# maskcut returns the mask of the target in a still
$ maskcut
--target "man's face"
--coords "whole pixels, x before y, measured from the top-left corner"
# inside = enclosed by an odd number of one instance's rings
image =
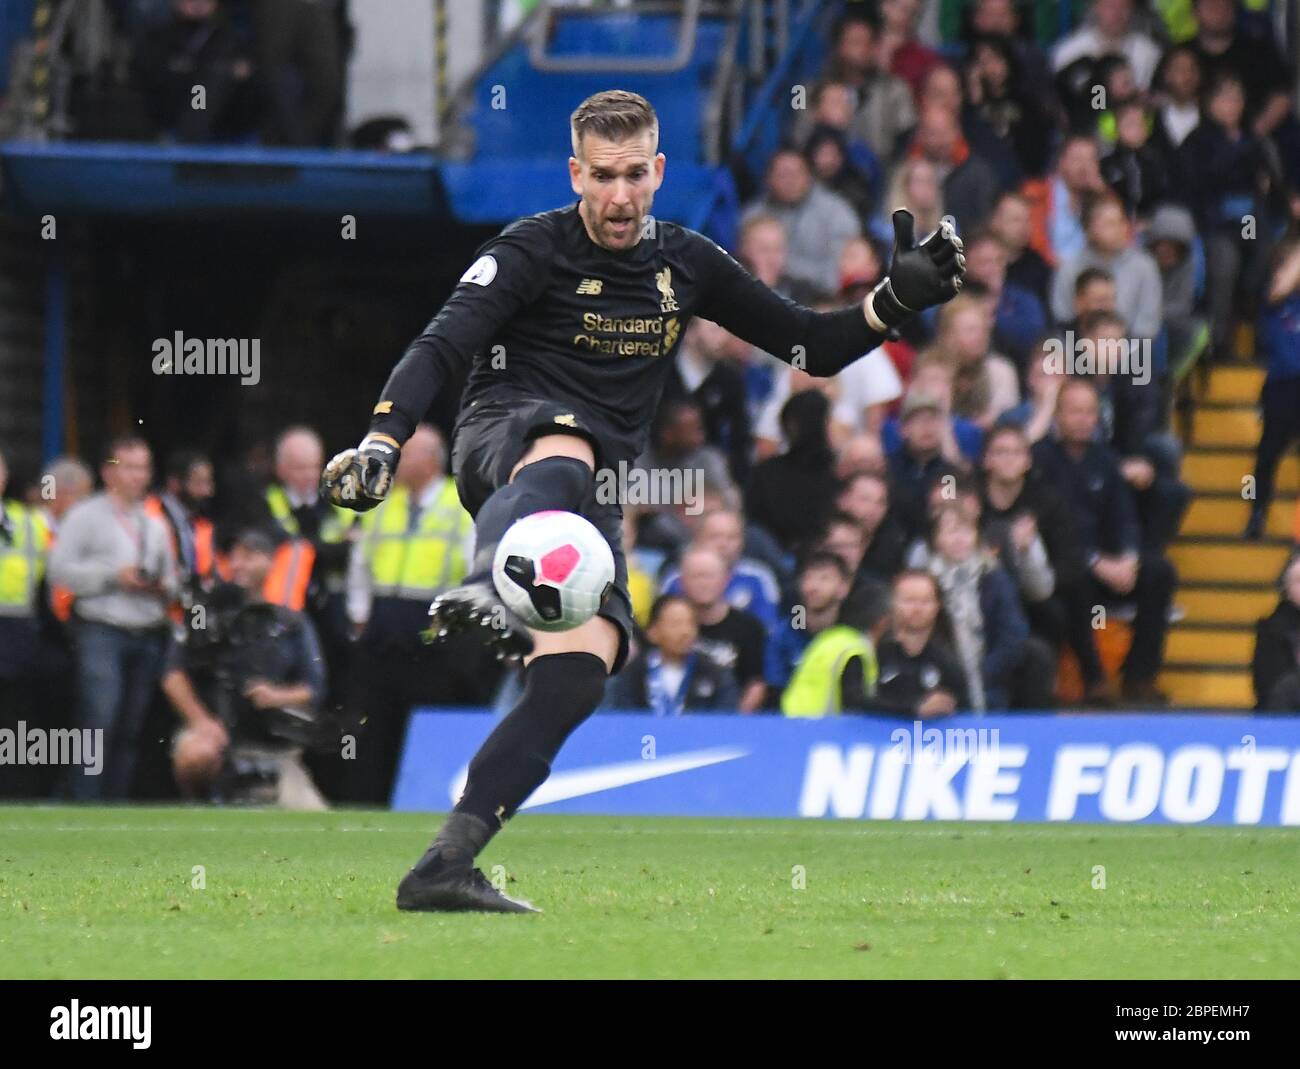
[[[273,563],[273,556],[237,543],[232,548],[228,558],[231,580],[236,585],[248,593],[254,593],[261,590]]]
[[[867,72],[871,67],[874,48],[874,40],[871,28],[865,23],[855,21],[847,24],[844,29],[836,48],[836,55],[840,62],[848,71],[860,74]]]
[[[911,453],[922,455],[937,452],[940,447],[943,424],[943,417],[934,409],[923,409],[910,414],[902,425],[902,434]]]
[[[894,588],[892,610],[892,616],[896,629],[904,631],[923,631],[933,627],[937,619],[940,606],[935,593],[934,584],[928,579],[918,576],[908,576],[899,580]]]
[[[589,133],[580,142],[581,159],[570,156],[569,167],[573,192],[581,197],[581,212],[589,234],[596,244],[612,250],[629,249],[639,241],[645,216],[650,213],[655,193],[663,182],[665,155],[656,152],[657,136],[654,130],[644,130],[639,134],[615,142]]]
[[[1089,242],[1097,249],[1112,254],[1122,251],[1128,245],[1128,226],[1123,209],[1117,204],[1109,202],[1094,211],[1090,219],[1087,234]]]
[[[952,351],[963,365],[979,361],[988,354],[991,328],[991,318],[978,303],[964,309],[951,320],[946,340]]]
[[[969,245],[966,252],[967,268],[967,276],[994,291],[1000,291],[1005,281],[1006,253],[1000,241],[984,239]]]
[[[991,222],[991,229],[1009,249],[1021,250],[1027,246],[1030,238],[1030,212],[1027,204],[1018,198],[1008,197],[999,202]]]
[[[1112,312],[1116,310],[1117,293],[1115,284],[1112,280],[1102,279],[1094,279],[1086,284],[1076,296],[1075,304],[1076,316],[1081,317],[1093,312],[1104,311]]]
[[[806,568],[799,580],[799,588],[802,602],[809,611],[821,612],[847,597],[847,583],[836,568],[823,565]]]
[[[661,438],[664,450],[676,454],[686,454],[701,448],[705,442],[705,436],[703,424],[699,411],[693,407],[682,405],[676,412],[665,427]]]
[[[420,427],[412,435],[403,448],[395,478],[398,483],[413,491],[418,491],[427,486],[430,480],[442,473],[442,456],[441,441],[436,432],[426,427]]]
[[[1011,0],[978,0],[973,17],[973,27],[977,33],[997,35],[1014,36],[1017,29],[1017,21],[1015,8]]]
[[[1234,127],[1240,124],[1245,109],[1245,98],[1241,87],[1235,83],[1227,83],[1216,89],[1210,99],[1208,109],[1212,119],[1223,126]]]
[[[138,501],[144,497],[152,476],[151,454],[146,446],[136,446],[117,450],[112,460],[104,465],[101,472],[105,485],[127,501]]]
[[[768,189],[773,199],[782,204],[791,205],[799,203],[807,196],[812,184],[812,177],[808,165],[798,153],[782,152],[775,157],[769,169],[768,178]]]
[[[952,115],[937,106],[932,106],[923,113],[917,131],[918,142],[925,157],[933,161],[950,162],[959,132]]]
[[[1093,141],[1079,139],[1071,142],[1061,158],[1059,168],[1062,179],[1068,189],[1075,193],[1079,193],[1098,190],[1101,186],[1098,151]]]
[[[841,493],[837,502],[839,508],[854,518],[866,532],[874,532],[882,522],[888,510],[888,494],[885,484],[878,479],[856,478]]]
[[[720,557],[713,550],[689,551],[683,558],[681,568],[682,591],[692,604],[700,608],[712,606],[722,599],[727,585],[727,570]]]
[[[185,501],[192,507],[202,506],[211,500],[215,492],[215,483],[212,465],[206,461],[199,461],[191,466],[180,488]]]
[[[1227,34],[1234,28],[1236,13],[1234,0],[1197,0],[1194,10],[1199,29],[1204,32],[1214,34]]]
[[[1079,445],[1091,441],[1098,425],[1098,400],[1094,391],[1084,386],[1062,387],[1058,402],[1056,420],[1058,430],[1065,443]]]
[[[1131,0],[1096,0],[1093,9],[1094,19],[1102,34],[1109,37],[1118,37],[1127,32],[1132,12]]]
[[[784,227],[775,221],[756,225],[745,233],[741,249],[741,257],[750,267],[756,277],[771,287],[779,281],[785,269],[787,250],[787,243]]]
[[[1164,84],[1171,95],[1176,99],[1184,102],[1194,100],[1199,89],[1200,77],[1199,65],[1192,54],[1185,51],[1176,53],[1169,59],[1164,72]]]
[[[962,93],[961,84],[956,72],[946,66],[936,66],[931,70],[923,85],[920,103],[923,107],[934,106],[953,115],[959,114],[962,103]]]
[[[830,526],[824,545],[825,549],[839,557],[852,572],[857,570],[865,551],[865,547],[862,532],[855,526],[843,523],[837,523]]]
[[[829,125],[841,130],[847,130],[852,120],[855,109],[854,95],[848,86],[840,83],[833,83],[825,86],[820,94],[815,112],[817,123]]]
[[[714,512],[705,517],[701,524],[697,540],[717,553],[729,569],[740,557],[743,549],[744,533],[740,518],[737,514],[729,512]]]
[[[1031,465],[1030,451],[1024,439],[1019,434],[1003,433],[995,437],[986,450],[983,463],[984,470],[993,480],[1008,483],[1017,482],[1027,474]]]
[[[319,443],[313,438],[304,434],[295,434],[283,441],[278,452],[276,467],[277,479],[287,488],[304,497],[309,497],[316,493],[323,467],[323,455]]]

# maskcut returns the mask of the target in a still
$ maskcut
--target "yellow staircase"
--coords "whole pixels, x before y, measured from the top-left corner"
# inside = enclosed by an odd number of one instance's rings
[[[1213,367],[1196,401],[1182,474],[1195,494],[1170,553],[1180,578],[1176,601],[1186,615],[1170,629],[1160,684],[1178,708],[1251,708],[1254,704],[1250,670],[1256,620],[1272,611],[1278,600],[1276,581],[1291,551],[1300,483],[1300,458],[1289,452],[1280,466],[1264,540],[1249,543],[1242,538],[1251,503],[1242,496],[1254,472],[1254,451],[1261,429],[1256,408],[1264,372],[1251,364]]]

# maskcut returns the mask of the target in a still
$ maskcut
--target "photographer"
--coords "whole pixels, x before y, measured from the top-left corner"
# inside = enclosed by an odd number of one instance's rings
[[[325,689],[325,672],[315,631],[305,615],[264,601],[263,585],[273,562],[274,544],[264,532],[249,529],[237,538],[229,554],[231,583],[214,591],[211,600],[192,616],[185,645],[176,647],[163,678],[163,691],[187,726],[175,737],[172,768],[185,796],[276,805],[283,808],[320,810],[327,806],[302,762],[302,746],[316,735],[316,711]]]

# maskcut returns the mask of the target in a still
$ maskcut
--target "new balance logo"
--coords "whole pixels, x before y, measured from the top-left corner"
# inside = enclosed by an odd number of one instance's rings
[[[584,295],[597,296],[601,294],[603,286],[603,281],[599,279],[585,278],[580,281],[575,292],[580,295]]]

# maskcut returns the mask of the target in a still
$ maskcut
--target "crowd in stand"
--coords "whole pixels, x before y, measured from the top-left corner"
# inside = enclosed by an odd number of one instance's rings
[[[969,274],[962,293],[835,377],[819,381],[699,319],[683,335],[641,467],[648,473],[699,473],[672,502],[626,502],[624,533],[639,634],[630,663],[607,689],[607,709],[818,716],[859,711],[928,718],[970,711],[1164,703],[1156,682],[1177,584],[1167,551],[1189,499],[1168,418],[1173,385],[1191,361],[1235,359],[1241,324],[1255,324],[1268,375],[1250,537],[1258,537],[1278,458],[1300,428],[1300,138],[1284,59],[1234,0],[1194,0],[1190,21],[1165,21],[1127,0],[1096,0],[1086,23],[1048,50],[1020,26],[1021,8],[1005,0],[961,4],[967,39],[959,57],[917,38],[917,2],[852,5],[835,30],[825,70],[743,214],[736,257],[778,292],[820,309],[859,303],[888,267],[891,210],[909,207],[922,234],[950,215],[966,241]],[[268,781],[296,805],[321,802],[302,765],[308,727],[325,717],[357,745],[335,793],[354,802],[385,801],[412,705],[487,704],[513,680],[473,644],[427,647],[419,636],[432,595],[463,578],[473,529],[455,494],[440,433],[423,425],[404,449],[395,492],[363,517],[332,507],[317,494],[325,447],[310,428],[287,428],[275,442],[273,471],[214,472],[211,459],[190,451],[168,459],[154,494],[150,447],[135,436],[114,441],[100,469],[103,491],[80,460],[59,460],[21,503],[6,501],[0,626],[6,723],[61,700],[111,737],[108,772],[78,797],[126,797],[149,703],[164,700],[182,729],[171,754],[175,779],[188,794],[229,797]],[[1260,708],[1300,711],[1300,564],[1289,566],[1277,611],[1261,625],[1255,672]],[[1127,651],[1116,679],[1097,640],[1111,619],[1128,621]],[[235,626],[223,599],[262,614]],[[195,642],[215,619],[227,621],[223,635]]]

